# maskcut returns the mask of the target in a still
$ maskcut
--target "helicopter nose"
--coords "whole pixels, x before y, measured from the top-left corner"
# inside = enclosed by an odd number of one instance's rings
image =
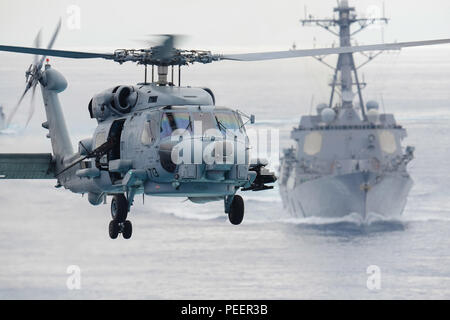
[[[213,143],[209,144],[204,147],[203,152],[203,162],[210,165],[215,164],[233,164],[235,159],[234,158],[234,148],[235,150],[234,144],[228,141],[216,141]]]
[[[197,139],[193,139],[189,140],[183,141],[174,146],[170,146],[170,154],[171,160],[175,165],[182,164],[218,165],[224,165],[243,164],[247,163],[247,149],[245,143],[239,141],[219,140],[208,141]],[[161,151],[163,151],[163,147],[161,147]]]
[[[203,150],[203,162],[202,166],[204,167],[205,178],[209,180],[220,181],[225,180],[228,173],[234,166],[236,162],[234,150],[234,144],[228,141],[216,141],[213,143],[211,143],[205,146]]]
[[[203,179],[216,181],[231,180],[242,180],[247,178],[248,160],[248,156],[246,150],[246,144],[239,141],[229,141],[225,140],[213,141],[206,141],[196,140],[196,147],[191,144],[189,150],[197,149],[189,155],[185,154],[180,150],[176,150],[171,154],[176,158],[172,158],[178,165],[178,177],[182,179]],[[191,143],[195,141],[190,140]]]

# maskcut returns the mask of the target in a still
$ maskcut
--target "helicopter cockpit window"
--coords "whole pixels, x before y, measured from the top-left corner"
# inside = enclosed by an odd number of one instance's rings
[[[160,130],[161,132],[161,139],[170,136],[174,131],[178,129],[182,129],[192,131],[192,126],[190,117],[189,113],[185,112],[165,112],[162,117]]]
[[[224,132],[227,130],[231,130],[233,131],[240,130],[241,125],[240,124],[234,113],[230,112],[216,112],[215,115],[218,125],[221,131]]]
[[[246,132],[244,123],[242,117],[237,113],[235,113],[235,115],[238,120],[240,129],[242,132]]]
[[[205,134],[206,131],[213,129],[217,130],[217,123],[215,118],[212,113],[208,112],[194,112],[193,115],[194,122],[194,126],[199,126],[197,125],[201,124],[202,130],[202,134]],[[200,131],[196,129],[195,132],[200,132]]]

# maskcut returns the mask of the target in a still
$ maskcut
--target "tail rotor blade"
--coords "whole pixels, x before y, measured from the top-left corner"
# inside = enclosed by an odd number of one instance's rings
[[[26,123],[25,127],[27,127],[34,114],[35,110],[35,96],[37,84],[37,81],[32,88],[32,93],[30,105],[29,114]]]
[[[36,54],[34,58],[34,63],[31,65],[26,74],[27,76],[27,84],[25,89],[23,93],[15,107],[14,107],[7,120],[7,126],[9,127],[13,118],[19,109],[24,98],[28,91],[32,88],[32,93],[30,107],[28,116],[25,127],[27,127],[34,113],[35,109],[34,102],[35,104],[35,94],[37,85],[39,81],[41,68],[46,57],[44,53],[39,61],[39,56]],[[47,49],[51,49],[55,42],[62,25],[62,20],[60,19],[49,43]],[[41,43],[41,31],[39,31],[34,41],[35,48],[39,48]]]
[[[51,49],[53,46],[55,42],[61,28],[62,22],[61,17],[58,22],[57,26],[49,43],[47,49]]]
[[[51,49],[53,46],[55,42],[61,28],[62,22],[62,20],[60,19],[55,30],[51,39],[48,45],[47,49]],[[46,57],[47,56],[42,56],[41,60],[40,61],[38,66],[38,70],[40,70],[41,69],[43,64]]]
[[[42,29],[41,29],[36,36],[34,43],[33,42],[35,48],[40,48],[41,46],[41,35]],[[33,64],[36,66],[39,60],[39,56],[35,54]]]
[[[20,98],[18,102],[13,109],[7,119],[7,127],[9,127],[12,120],[14,116],[17,112],[20,107],[21,104],[25,96],[29,89],[28,85],[27,87]]]

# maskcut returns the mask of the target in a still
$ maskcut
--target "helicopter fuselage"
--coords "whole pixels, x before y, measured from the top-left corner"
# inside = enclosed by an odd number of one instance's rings
[[[136,86],[119,86],[105,91],[95,96],[88,105],[91,117],[97,119],[98,125],[92,137],[79,142],[78,152],[63,159],[64,167],[69,166],[76,161],[80,162],[57,176],[59,184],[76,193],[89,194],[89,202],[94,205],[101,204],[105,195],[128,192],[127,193],[165,196],[186,197],[197,203],[220,200],[227,196],[233,196],[240,187],[250,187],[256,176],[255,172],[249,172],[249,142],[240,113],[231,109],[214,106],[214,96],[210,90],[199,88],[164,86],[153,84],[140,84]],[[99,155],[80,160],[107,143],[111,142],[106,151]]]
[[[58,95],[66,89],[67,82],[63,75],[54,69],[47,62],[43,71],[38,70],[27,85],[34,88],[40,82],[47,121],[41,125],[47,130],[52,147],[52,154],[0,154],[0,179],[57,179],[57,185],[78,194],[87,194],[90,205],[99,205],[106,202],[107,196],[112,196],[111,205],[112,220],[109,225],[110,238],[115,239],[120,232],[126,240],[132,235],[132,224],[126,219],[137,194],[173,197],[186,197],[194,203],[202,203],[224,200],[224,210],[232,224],[237,225],[243,221],[244,203],[237,191],[259,191],[274,188],[265,184],[276,182],[275,175],[264,168],[268,163],[259,159],[249,162],[249,140],[242,117],[244,113],[224,107],[216,107],[213,93],[209,89],[185,87],[176,87],[165,81],[150,84],[142,83],[135,86],[117,86],[99,93],[92,98],[88,106],[90,117],[97,120],[98,125],[92,136],[79,142],[77,152],[73,149]],[[248,120],[254,123],[254,115]]]

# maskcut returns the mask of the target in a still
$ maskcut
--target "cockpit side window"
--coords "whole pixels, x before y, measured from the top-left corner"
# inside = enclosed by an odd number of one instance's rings
[[[241,116],[236,112],[234,113],[238,121],[240,130],[243,132],[246,132],[244,123]]]
[[[191,125],[191,121],[189,113],[181,112],[178,112],[174,113],[174,120],[176,125],[176,129],[183,129],[191,131],[192,130]]]
[[[175,130],[180,129],[192,131],[192,126],[190,117],[188,112],[164,112],[161,121],[160,131],[161,133],[161,138],[169,137]]]

